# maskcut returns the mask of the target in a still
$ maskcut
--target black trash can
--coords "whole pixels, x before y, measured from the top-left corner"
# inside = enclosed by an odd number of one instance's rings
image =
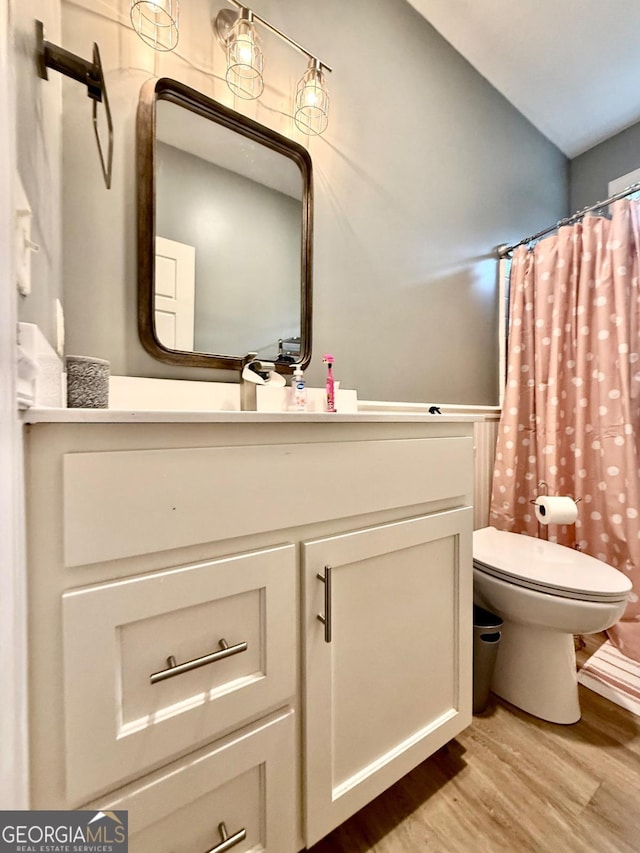
[[[488,700],[493,673],[497,656],[503,622],[498,616],[474,604],[473,611],[473,714],[479,713],[485,710]]]

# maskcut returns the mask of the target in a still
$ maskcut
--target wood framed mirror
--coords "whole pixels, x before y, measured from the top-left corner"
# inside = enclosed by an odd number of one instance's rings
[[[153,357],[175,365],[241,369],[250,354],[275,362],[279,369],[298,363],[305,368],[311,358],[312,264],[312,166],[308,151],[295,142],[176,81],[166,78],[149,80],[141,89],[137,117],[138,233],[138,327],[142,344]]]

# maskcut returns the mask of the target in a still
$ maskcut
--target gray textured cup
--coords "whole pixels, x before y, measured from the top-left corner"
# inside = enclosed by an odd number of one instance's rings
[[[110,361],[89,357],[68,355],[65,359],[67,378],[67,407],[72,408],[108,408],[109,400],[109,387]]]

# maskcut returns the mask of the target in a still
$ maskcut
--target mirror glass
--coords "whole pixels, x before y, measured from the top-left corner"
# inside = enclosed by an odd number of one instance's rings
[[[152,98],[143,87],[138,116],[138,157],[143,186],[139,196],[139,255],[140,331],[143,344],[156,358],[180,364],[240,368],[250,353],[282,365],[307,362],[310,357],[311,168],[308,153],[301,146],[176,82],[163,80],[154,82]]]

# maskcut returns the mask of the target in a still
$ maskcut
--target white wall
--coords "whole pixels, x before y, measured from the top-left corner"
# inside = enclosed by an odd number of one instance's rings
[[[60,0],[11,0],[13,23],[13,53],[16,76],[16,111],[17,167],[32,210],[32,240],[39,245],[39,251],[31,256],[32,282],[32,296],[19,299],[19,319],[39,326],[54,348],[56,344],[56,298],[62,298],[61,211],[60,189],[62,160],[61,143],[61,74],[50,70],[48,81],[41,80],[36,72],[35,53],[35,19],[44,22],[46,39],[56,44],[60,44],[61,32]]]
[[[13,213],[12,196],[13,166],[15,159],[12,77],[12,66],[9,62],[9,13],[8,0],[0,0],[0,188],[0,331],[0,479],[0,639],[0,647],[4,649],[3,700],[0,705],[0,808],[7,809],[25,807],[26,753],[24,734],[26,678],[23,611],[24,591],[18,569],[22,561],[20,523],[21,491],[15,456],[19,428],[17,424],[15,404],[15,332],[16,314],[13,259]]]
[[[26,623],[26,561],[25,556],[22,431],[16,404],[16,331],[18,319],[38,324],[51,341],[56,339],[55,304],[61,293],[61,81],[55,72],[48,83],[38,77],[35,60],[35,18],[44,22],[48,39],[58,44],[61,35],[60,0],[0,0],[0,199],[0,589],[0,646],[3,650],[3,687],[0,711],[0,809],[19,809],[28,807],[28,789]],[[41,248],[32,258],[32,296],[18,297],[15,283],[14,234],[14,173],[18,172],[32,209],[32,238]]]
[[[356,387],[363,398],[482,403],[497,403],[497,315],[495,246],[545,226],[567,212],[566,159],[469,65],[403,0],[255,0],[252,7],[335,68],[329,78],[332,117],[325,136],[309,140],[292,127],[290,99],[304,67],[303,57],[263,31],[266,87],[260,102],[237,102],[235,108],[309,146],[315,173],[314,342],[309,382],[322,384],[321,354],[329,350],[336,356],[336,374],[347,387]],[[94,39],[98,40],[106,69],[115,126],[114,188],[108,193],[102,185],[86,102],[78,84],[64,85],[64,269],[69,351],[111,359],[113,373],[180,378],[235,379],[238,375],[167,367],[149,357],[139,345],[136,322],[134,118],[139,87],[152,74],[173,77],[227,104],[233,103],[224,78],[224,55],[210,28],[210,14],[227,5],[221,0],[193,0],[182,5],[180,42],[176,54],[155,54],[130,31],[126,0],[63,0],[63,35],[66,48],[87,54]]]

